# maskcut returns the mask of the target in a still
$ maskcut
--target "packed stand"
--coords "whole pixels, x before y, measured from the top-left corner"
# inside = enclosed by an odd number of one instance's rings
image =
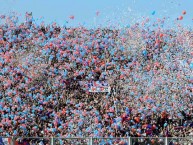
[[[166,137],[184,137],[192,135],[193,119],[193,32],[185,27],[178,26],[179,30],[169,29],[164,29],[164,19],[157,22],[151,26],[148,19],[127,28],[117,29],[104,28],[90,29],[82,27],[70,28],[58,26],[56,23],[49,25],[35,23],[32,17],[28,16],[25,23],[18,23],[18,18],[15,16],[1,16],[2,21],[7,21],[0,26],[0,136],[26,136],[41,137],[45,136],[66,137]],[[93,93],[89,92],[87,82],[100,80],[108,82],[111,88],[111,92],[107,93]],[[84,85],[80,85],[80,81],[86,82]]]

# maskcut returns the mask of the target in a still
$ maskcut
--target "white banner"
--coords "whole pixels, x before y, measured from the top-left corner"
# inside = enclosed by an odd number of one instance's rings
[[[80,85],[85,87],[87,87],[82,89],[86,90],[85,89],[89,91],[90,92],[109,92],[110,94],[111,89],[109,85],[106,81],[99,81],[85,82],[81,82],[83,81],[79,82]]]
[[[110,89],[111,91],[110,87],[91,87],[89,90],[89,92],[109,92],[110,94]]]

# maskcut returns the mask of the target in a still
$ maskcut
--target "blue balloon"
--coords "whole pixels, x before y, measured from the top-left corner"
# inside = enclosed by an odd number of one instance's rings
[[[190,69],[193,69],[193,63],[190,64]]]
[[[147,56],[148,53],[147,50],[143,50],[142,53],[144,56]]]
[[[155,15],[156,11],[154,11],[153,10],[152,15]]]

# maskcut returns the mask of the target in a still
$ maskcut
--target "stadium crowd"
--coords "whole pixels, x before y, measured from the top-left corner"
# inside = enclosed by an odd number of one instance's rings
[[[88,29],[82,26],[74,28],[61,27],[55,23],[48,25],[35,23],[29,13],[24,23],[19,23],[17,16],[1,16],[1,20],[5,22],[0,25],[0,136],[28,136],[41,137],[45,136],[66,137],[178,137],[184,137],[191,136],[193,131],[193,34],[190,29],[175,25],[176,29],[164,29],[164,19],[158,21],[151,25],[148,19],[134,25],[120,29],[104,28]],[[92,81],[107,81],[112,91],[104,93],[98,92],[97,93],[89,92],[89,87],[87,83]],[[80,85],[81,80],[84,84]],[[63,144],[62,139],[59,143]]]

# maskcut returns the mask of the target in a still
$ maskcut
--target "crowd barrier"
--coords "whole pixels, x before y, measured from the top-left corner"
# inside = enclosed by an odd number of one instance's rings
[[[181,138],[159,137],[155,138],[151,137],[135,138],[136,137],[122,138],[91,138],[87,137],[83,138],[69,138],[49,137],[9,137],[11,138],[4,137],[0,137],[1,138],[0,143],[0,145],[2,140],[4,143],[4,145],[21,145],[19,144],[23,141],[27,141],[31,145],[35,144],[44,145],[44,144],[51,145],[59,145],[63,144],[64,145],[193,145],[193,137],[185,137]],[[42,140],[42,144],[40,143]]]

